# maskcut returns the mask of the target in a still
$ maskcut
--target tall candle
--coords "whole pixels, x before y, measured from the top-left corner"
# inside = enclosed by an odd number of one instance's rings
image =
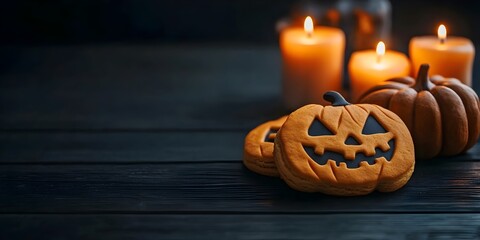
[[[425,63],[430,65],[430,75],[440,75],[451,78],[456,78],[468,85],[471,86],[472,70],[475,52],[474,46],[469,39],[462,37],[447,37],[447,31],[444,25],[440,25],[437,32],[437,37],[433,36],[429,36],[415,37],[411,39],[409,47],[410,57],[411,57],[414,69],[419,69],[420,65]]]
[[[367,50],[354,52],[351,57],[348,65],[348,69],[351,83],[351,91],[352,101],[356,102],[366,91],[381,82],[390,78],[406,76],[410,74],[410,63],[407,57],[402,53],[394,51],[385,51],[385,46],[383,42],[379,42],[376,51],[372,50]]]
[[[312,19],[307,17],[304,23],[304,28],[290,27],[282,30],[280,34],[280,45],[283,62],[283,96],[286,106],[291,109],[294,109],[309,103],[325,103],[322,97],[325,92],[330,90],[341,91],[344,52],[345,48],[345,35],[340,29],[327,27],[314,27]]]

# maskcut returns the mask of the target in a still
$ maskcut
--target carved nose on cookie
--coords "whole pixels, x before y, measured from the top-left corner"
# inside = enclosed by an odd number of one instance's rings
[[[345,144],[348,145],[360,145],[359,141],[353,137],[351,136],[350,136],[346,139]]]

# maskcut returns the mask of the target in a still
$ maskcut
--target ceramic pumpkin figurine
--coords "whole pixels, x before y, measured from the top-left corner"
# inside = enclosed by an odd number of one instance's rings
[[[407,128],[400,118],[392,112],[379,106],[371,104],[349,104],[338,92],[326,92],[323,99],[331,102],[332,106],[326,106],[311,104],[303,107],[290,114],[275,138],[274,151],[276,165],[282,179],[291,187],[299,191],[312,192],[321,192],[333,195],[350,196],[368,194],[376,189],[383,192],[395,191],[406,184],[414,170],[414,149],[412,140]]]
[[[438,156],[450,156],[464,152],[473,146],[477,141],[480,129],[479,100],[477,94],[469,87],[463,84],[457,79],[435,76],[430,79],[428,75],[429,64],[424,64],[420,67],[416,81],[415,79],[408,77],[390,79],[366,92],[360,100],[361,103],[377,104],[394,112],[405,122],[413,137],[417,159],[426,159]]]

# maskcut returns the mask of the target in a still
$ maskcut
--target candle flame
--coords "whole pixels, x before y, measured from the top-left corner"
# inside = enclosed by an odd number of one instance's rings
[[[442,44],[444,42],[447,36],[447,31],[445,25],[441,24],[438,28],[437,34],[438,38]]]
[[[380,62],[380,60],[385,54],[385,48],[386,48],[384,43],[385,42],[381,41],[377,44],[376,50],[377,56],[377,62]]]
[[[308,15],[305,19],[304,24],[304,29],[308,36],[311,36],[312,32],[313,34],[314,27],[312,18],[309,16]]]

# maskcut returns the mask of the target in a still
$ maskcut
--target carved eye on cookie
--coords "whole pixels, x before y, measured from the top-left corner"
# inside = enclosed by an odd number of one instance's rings
[[[277,133],[280,128],[275,126],[276,127],[271,126],[273,127],[270,127],[269,131],[265,134],[264,142],[269,142],[273,143]]]

